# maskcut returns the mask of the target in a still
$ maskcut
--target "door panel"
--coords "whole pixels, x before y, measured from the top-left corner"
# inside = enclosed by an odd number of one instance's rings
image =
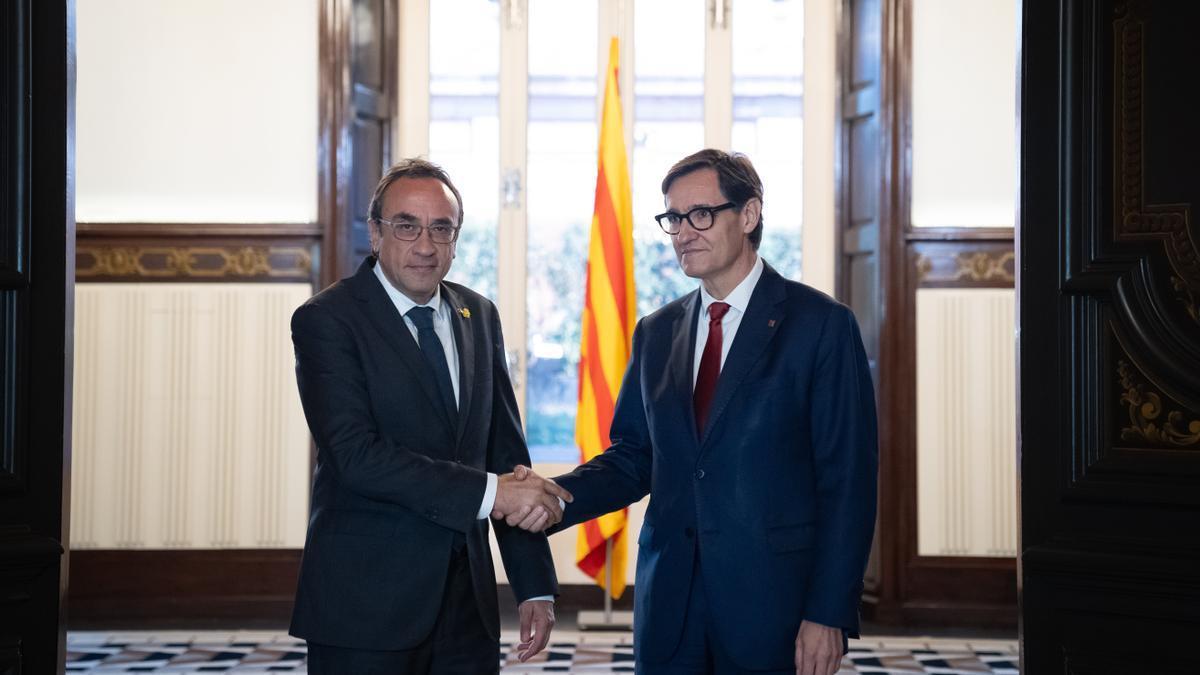
[[[321,215],[324,226],[322,286],[352,274],[363,258],[370,253],[367,224],[369,201],[382,174],[392,162],[392,116],[395,105],[397,0],[328,0],[322,4],[322,136]]]
[[[0,673],[52,673],[63,668],[63,630],[60,610],[65,562],[63,547],[67,531],[63,497],[68,455],[71,343],[67,338],[72,319],[73,268],[67,265],[74,235],[72,194],[73,28],[72,3],[16,0],[0,7],[0,182]]]
[[[1189,38],[1200,24],[1200,7],[1190,3],[1119,2],[1096,0],[1050,5],[1026,3],[1023,17],[1021,204],[1019,247],[1023,671],[1099,672],[1146,656],[1145,644],[1170,644],[1200,634],[1200,313],[1196,308],[1200,295],[1200,228],[1190,212],[1200,201],[1200,170],[1196,167],[1200,122],[1179,110],[1180,97],[1200,86]],[[1131,669],[1193,673],[1200,659],[1184,650],[1156,650],[1152,662]]]

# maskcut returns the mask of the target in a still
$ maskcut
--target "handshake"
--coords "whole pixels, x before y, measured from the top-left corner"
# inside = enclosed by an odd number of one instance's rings
[[[532,532],[540,532],[562,520],[563,510],[559,500],[572,503],[573,496],[551,480],[541,477],[526,466],[517,465],[512,473],[499,476],[496,495],[491,517],[497,520],[504,519],[508,525]]]

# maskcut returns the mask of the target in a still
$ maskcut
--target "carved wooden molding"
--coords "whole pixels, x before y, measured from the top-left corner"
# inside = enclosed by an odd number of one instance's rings
[[[315,281],[316,267],[321,231],[319,224],[305,223],[80,223],[77,230],[76,277],[79,282],[110,281]]]
[[[919,287],[1013,287],[1015,283],[1015,254],[1010,245],[996,244],[986,245],[973,242],[948,243],[916,245],[913,263]]]
[[[1171,282],[1179,300],[1193,321],[1200,323],[1200,256],[1190,231],[1190,204],[1146,204],[1144,193],[1144,95],[1143,88],[1145,63],[1144,22],[1145,3],[1140,0],[1117,3],[1114,9],[1114,49],[1116,56],[1114,109],[1114,141],[1117,159],[1114,181],[1115,240],[1119,242],[1157,240],[1163,242],[1172,271]]]
[[[1120,429],[1120,438],[1125,441],[1151,445],[1160,448],[1200,448],[1200,417],[1195,417],[1173,408],[1182,407],[1176,402],[1166,397],[1151,387],[1142,373],[1128,361],[1120,358],[1117,363],[1117,373],[1121,390],[1120,403],[1127,408],[1130,424]]]
[[[144,280],[263,280],[310,281],[313,273],[313,254],[309,246],[280,246],[267,244],[190,246],[182,245],[107,245],[99,242],[79,243],[76,253],[76,276],[79,281]]]

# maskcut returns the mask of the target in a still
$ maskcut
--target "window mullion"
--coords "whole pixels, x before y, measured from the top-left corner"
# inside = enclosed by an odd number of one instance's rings
[[[634,21],[633,0],[618,0],[611,2],[598,2],[597,79],[596,119],[598,125],[602,117],[603,103],[606,81],[610,42],[612,37],[619,38],[618,86],[622,105],[622,113],[627,157],[632,157],[634,116]]]
[[[705,54],[704,99],[705,146],[728,151],[732,148],[732,36],[731,23],[733,19],[731,5],[733,0],[707,0],[707,12]]]
[[[398,94],[394,140],[396,151],[394,159],[429,155],[430,95],[429,77],[430,67],[429,35],[430,25],[430,0],[405,0],[399,3],[399,26],[397,82]]]
[[[500,183],[498,191],[500,206],[497,238],[498,302],[513,385],[520,410],[525,420],[527,331],[526,326],[526,270],[527,228],[526,187],[528,100],[528,9],[526,0],[502,0],[501,20],[499,92],[500,164]]]

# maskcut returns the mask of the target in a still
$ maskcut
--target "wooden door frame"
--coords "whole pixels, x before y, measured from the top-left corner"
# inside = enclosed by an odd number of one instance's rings
[[[0,72],[0,91],[6,127],[0,140],[13,142],[5,151],[0,193],[0,322],[5,328],[0,343],[0,514],[0,672],[61,672],[64,666],[65,632],[63,598],[67,581],[69,517],[73,308],[74,173],[75,2],[16,0],[0,9],[0,22],[6,37],[4,64],[13,68]]]
[[[992,627],[1014,628],[1017,620],[1015,558],[920,556],[917,547],[916,308],[916,289],[929,286],[1012,287],[1014,277],[954,280],[953,261],[959,256],[985,255],[995,259],[1012,250],[1013,228],[913,228],[910,219],[912,196],[912,0],[880,0],[881,20],[879,131],[880,146],[878,262],[881,310],[877,400],[879,413],[880,455],[879,511],[876,546],[878,576],[867,579],[863,605],[868,618],[882,623],[969,624]],[[838,229],[837,296],[844,301],[848,298],[841,234],[848,211],[848,154],[841,112],[843,84],[850,61],[849,0],[842,0],[838,7],[837,91],[839,108],[836,146],[835,219]],[[1011,266],[1011,256],[999,267]]]

